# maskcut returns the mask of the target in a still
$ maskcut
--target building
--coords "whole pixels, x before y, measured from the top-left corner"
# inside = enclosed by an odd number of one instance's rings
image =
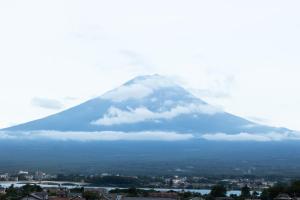
[[[5,194],[6,193],[6,189],[0,186],[0,194]]]
[[[178,199],[178,193],[174,192],[151,192],[150,194],[149,192],[149,197],[162,198]]]
[[[3,173],[5,174],[0,174],[0,180],[3,181],[8,181],[9,179],[9,174],[7,173]]]
[[[235,200],[233,198],[229,197],[216,197],[215,200]]]
[[[40,171],[36,171],[34,175],[34,179],[37,180],[39,180],[40,181],[45,179],[46,175],[46,173]]]
[[[49,200],[85,200],[85,198],[79,196],[77,197],[71,197],[73,198],[67,197],[49,197]]]
[[[164,198],[150,197],[122,197],[121,200],[175,200],[172,198]]]
[[[280,194],[275,198],[273,199],[276,200],[292,200],[292,198],[287,194],[284,193]]]
[[[29,173],[30,172],[20,170],[18,173],[18,175],[28,175]]]
[[[48,197],[48,193],[46,192],[36,192],[38,193],[33,193],[28,195],[28,196],[21,198],[21,200],[46,200],[50,199]]]

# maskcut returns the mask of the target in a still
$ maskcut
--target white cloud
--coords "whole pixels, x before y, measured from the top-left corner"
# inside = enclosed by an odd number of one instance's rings
[[[211,115],[222,111],[217,108],[206,104],[190,104],[188,105],[183,105],[177,106],[167,111],[159,112],[154,112],[145,107],[139,107],[134,109],[126,110],[122,110],[118,108],[114,107],[109,108],[108,112],[101,118],[95,121],[91,122],[92,124],[97,125],[106,125],[106,126],[118,124],[125,124],[141,122],[149,120],[170,119],[174,118],[180,115],[187,114],[198,113],[202,113]]]
[[[126,49],[127,50],[120,50],[120,52],[119,53],[125,57],[128,58],[128,63],[129,65],[138,67],[143,68],[151,68],[151,65],[147,63],[147,62],[141,55],[134,51]]]
[[[114,132],[110,131],[100,132],[72,132],[50,131],[33,131],[29,132],[0,132],[0,139],[5,140],[17,140],[15,139],[23,140],[46,139],[65,141],[71,140],[74,141],[116,141],[120,140],[133,141],[172,141],[189,140],[195,137],[191,134],[183,134],[172,132],[158,132],[160,131],[154,132],[149,131],[141,132]]]
[[[268,142],[274,141],[295,140],[300,140],[300,133],[269,133],[253,134],[247,133],[231,134],[221,133],[198,135],[200,134],[183,133],[156,131],[130,132],[107,131],[99,132],[89,132],[57,131],[50,131],[44,130],[42,131],[4,131],[0,132],[0,140],[46,140],[69,141],[83,141],[81,142],[90,141],[146,141],[181,141],[195,139],[202,139],[214,141],[224,141],[228,142],[241,141],[241,142],[245,141]]]
[[[205,134],[200,137],[207,140],[226,141],[257,141],[262,142],[273,141],[292,140],[300,140],[300,134],[296,133],[289,133],[291,132],[281,133],[271,132],[269,133],[261,133],[253,134],[249,133],[229,134],[224,133],[206,134]]]
[[[165,78],[161,78],[161,77],[157,75],[153,75],[151,76],[147,76],[144,80],[143,77],[139,79],[135,79],[132,83],[125,85],[123,85],[116,89],[108,92],[101,96],[102,99],[108,99],[113,101],[118,102],[124,101],[130,99],[141,99],[146,97],[150,95],[156,90],[161,88],[166,87],[174,86],[174,83],[172,81]]]
[[[63,104],[59,101],[58,100],[45,98],[36,97],[31,100],[31,104],[38,107],[49,109],[54,109],[54,110],[63,108]]]
[[[152,93],[154,91],[150,88],[146,87],[142,85],[136,84],[131,84],[133,85],[123,86],[122,86],[101,96],[102,99],[108,99],[114,101],[119,102],[133,98],[140,99],[146,97]]]

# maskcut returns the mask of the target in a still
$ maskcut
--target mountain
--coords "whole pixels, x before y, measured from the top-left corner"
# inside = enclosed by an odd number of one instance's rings
[[[66,172],[83,173],[100,173],[104,172],[137,175],[146,175],[153,174],[168,175],[181,174],[185,175],[247,174],[251,173],[257,175],[299,175],[300,169],[300,161],[299,134],[288,129],[261,125],[228,113],[197,98],[183,88],[164,77],[156,75],[138,77],[113,90],[65,111],[37,120],[11,127],[0,131],[0,170],[9,170],[13,171],[22,169],[41,170],[58,173]]]
[[[259,133],[282,132],[287,132],[288,129],[265,126],[255,123],[223,111],[220,109],[212,106],[200,99],[194,96],[186,90],[163,76],[157,75],[151,75],[136,77],[123,85],[98,97],[62,112],[34,121],[4,129],[6,131],[30,131],[43,130],[66,131],[79,131],[83,132],[100,131],[116,131],[129,132],[158,131],[201,134],[216,133],[236,134],[243,133]]]

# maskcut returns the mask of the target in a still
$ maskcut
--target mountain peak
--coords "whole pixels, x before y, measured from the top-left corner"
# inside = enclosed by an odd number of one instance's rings
[[[161,91],[161,93],[168,94],[172,93],[175,94],[182,96],[190,96],[190,94],[184,89],[178,85],[168,78],[157,74],[153,74],[155,75],[150,75],[140,76],[136,77],[117,88],[108,92],[101,96],[102,99],[113,100],[111,101],[119,102],[124,101],[130,99],[140,99],[145,98],[150,96],[156,92]]]
[[[124,85],[141,84],[146,85],[150,85],[150,84],[154,86],[167,87],[174,86],[172,87],[178,86],[174,81],[170,80],[170,78],[157,74],[154,74],[150,75],[144,75],[138,76],[125,83]]]

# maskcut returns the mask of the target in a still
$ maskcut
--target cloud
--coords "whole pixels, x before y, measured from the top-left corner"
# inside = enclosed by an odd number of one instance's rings
[[[143,76],[133,80],[133,81],[124,85],[123,85],[116,89],[108,92],[101,96],[102,99],[106,99],[118,102],[124,101],[130,99],[141,99],[147,97],[152,94],[155,90],[166,87],[170,87],[174,86],[174,83],[170,80],[166,78],[162,78],[161,76],[157,75],[152,75],[150,76]]]
[[[242,132],[243,133],[235,134],[218,133],[212,134],[205,134],[200,137],[207,140],[226,141],[253,141],[264,142],[273,141],[292,140],[300,140],[300,134],[295,132],[275,133],[277,132],[263,133],[258,133],[254,134]]]
[[[43,139],[47,139],[63,141],[69,141],[67,140],[76,141],[117,141],[121,140],[130,141],[174,141],[189,140],[195,137],[191,134],[183,134],[172,132],[153,132],[149,131],[141,132],[113,132],[109,131],[99,132],[72,132],[50,131],[33,131],[29,132],[0,132],[0,139],[5,140],[26,140]]]
[[[228,91],[222,90],[203,89],[197,89],[191,88],[188,90],[196,96],[202,98],[226,98],[230,97],[230,95]]]
[[[120,50],[119,53],[127,58],[128,58],[129,63],[128,64],[132,66],[142,67],[147,68],[151,67],[145,60],[141,55],[133,51],[129,50]]]
[[[300,140],[300,133],[291,132],[281,133],[252,134],[248,133],[230,134],[223,133],[207,134],[202,135],[198,134],[155,131],[131,132],[106,131],[98,132],[84,132],[62,131],[51,131],[44,130],[40,131],[0,131],[0,140],[44,140],[67,141],[79,141],[83,142],[94,141],[171,141],[184,141],[194,139],[201,139],[215,141],[219,141],[232,142],[237,141],[241,142],[245,141],[268,142],[274,141],[295,140]]]
[[[232,75],[227,75],[221,74],[214,72],[208,72],[204,73],[205,77],[198,82],[196,88],[194,86],[190,87],[188,87],[188,90],[194,95],[206,101],[211,103],[215,101],[219,102],[223,100],[225,100],[231,97],[231,94],[236,82],[235,80],[236,78]]]
[[[146,97],[152,93],[154,91],[150,88],[146,87],[142,85],[136,84],[132,84],[134,85],[122,86],[120,87],[115,90],[109,92],[105,94],[100,98],[104,99],[108,99],[116,102],[120,102],[126,100],[134,98],[135,99],[140,99]]]
[[[154,112],[145,107],[139,107],[134,109],[126,110],[122,110],[118,108],[114,107],[110,107],[107,113],[101,118],[95,121],[91,122],[92,124],[97,125],[103,125],[108,126],[118,124],[127,124],[141,122],[151,120],[167,119],[171,119],[183,114],[202,113],[212,115],[216,113],[221,112],[219,109],[206,104],[190,104],[188,105],[182,105],[174,107],[167,111],[159,112]]]
[[[55,110],[63,108],[63,104],[59,101],[57,100],[44,98],[36,97],[31,100],[31,104],[38,107],[49,109],[53,109]]]
[[[250,121],[257,123],[264,124],[270,124],[270,121],[267,119],[260,117],[250,116],[246,116],[246,118]]]

